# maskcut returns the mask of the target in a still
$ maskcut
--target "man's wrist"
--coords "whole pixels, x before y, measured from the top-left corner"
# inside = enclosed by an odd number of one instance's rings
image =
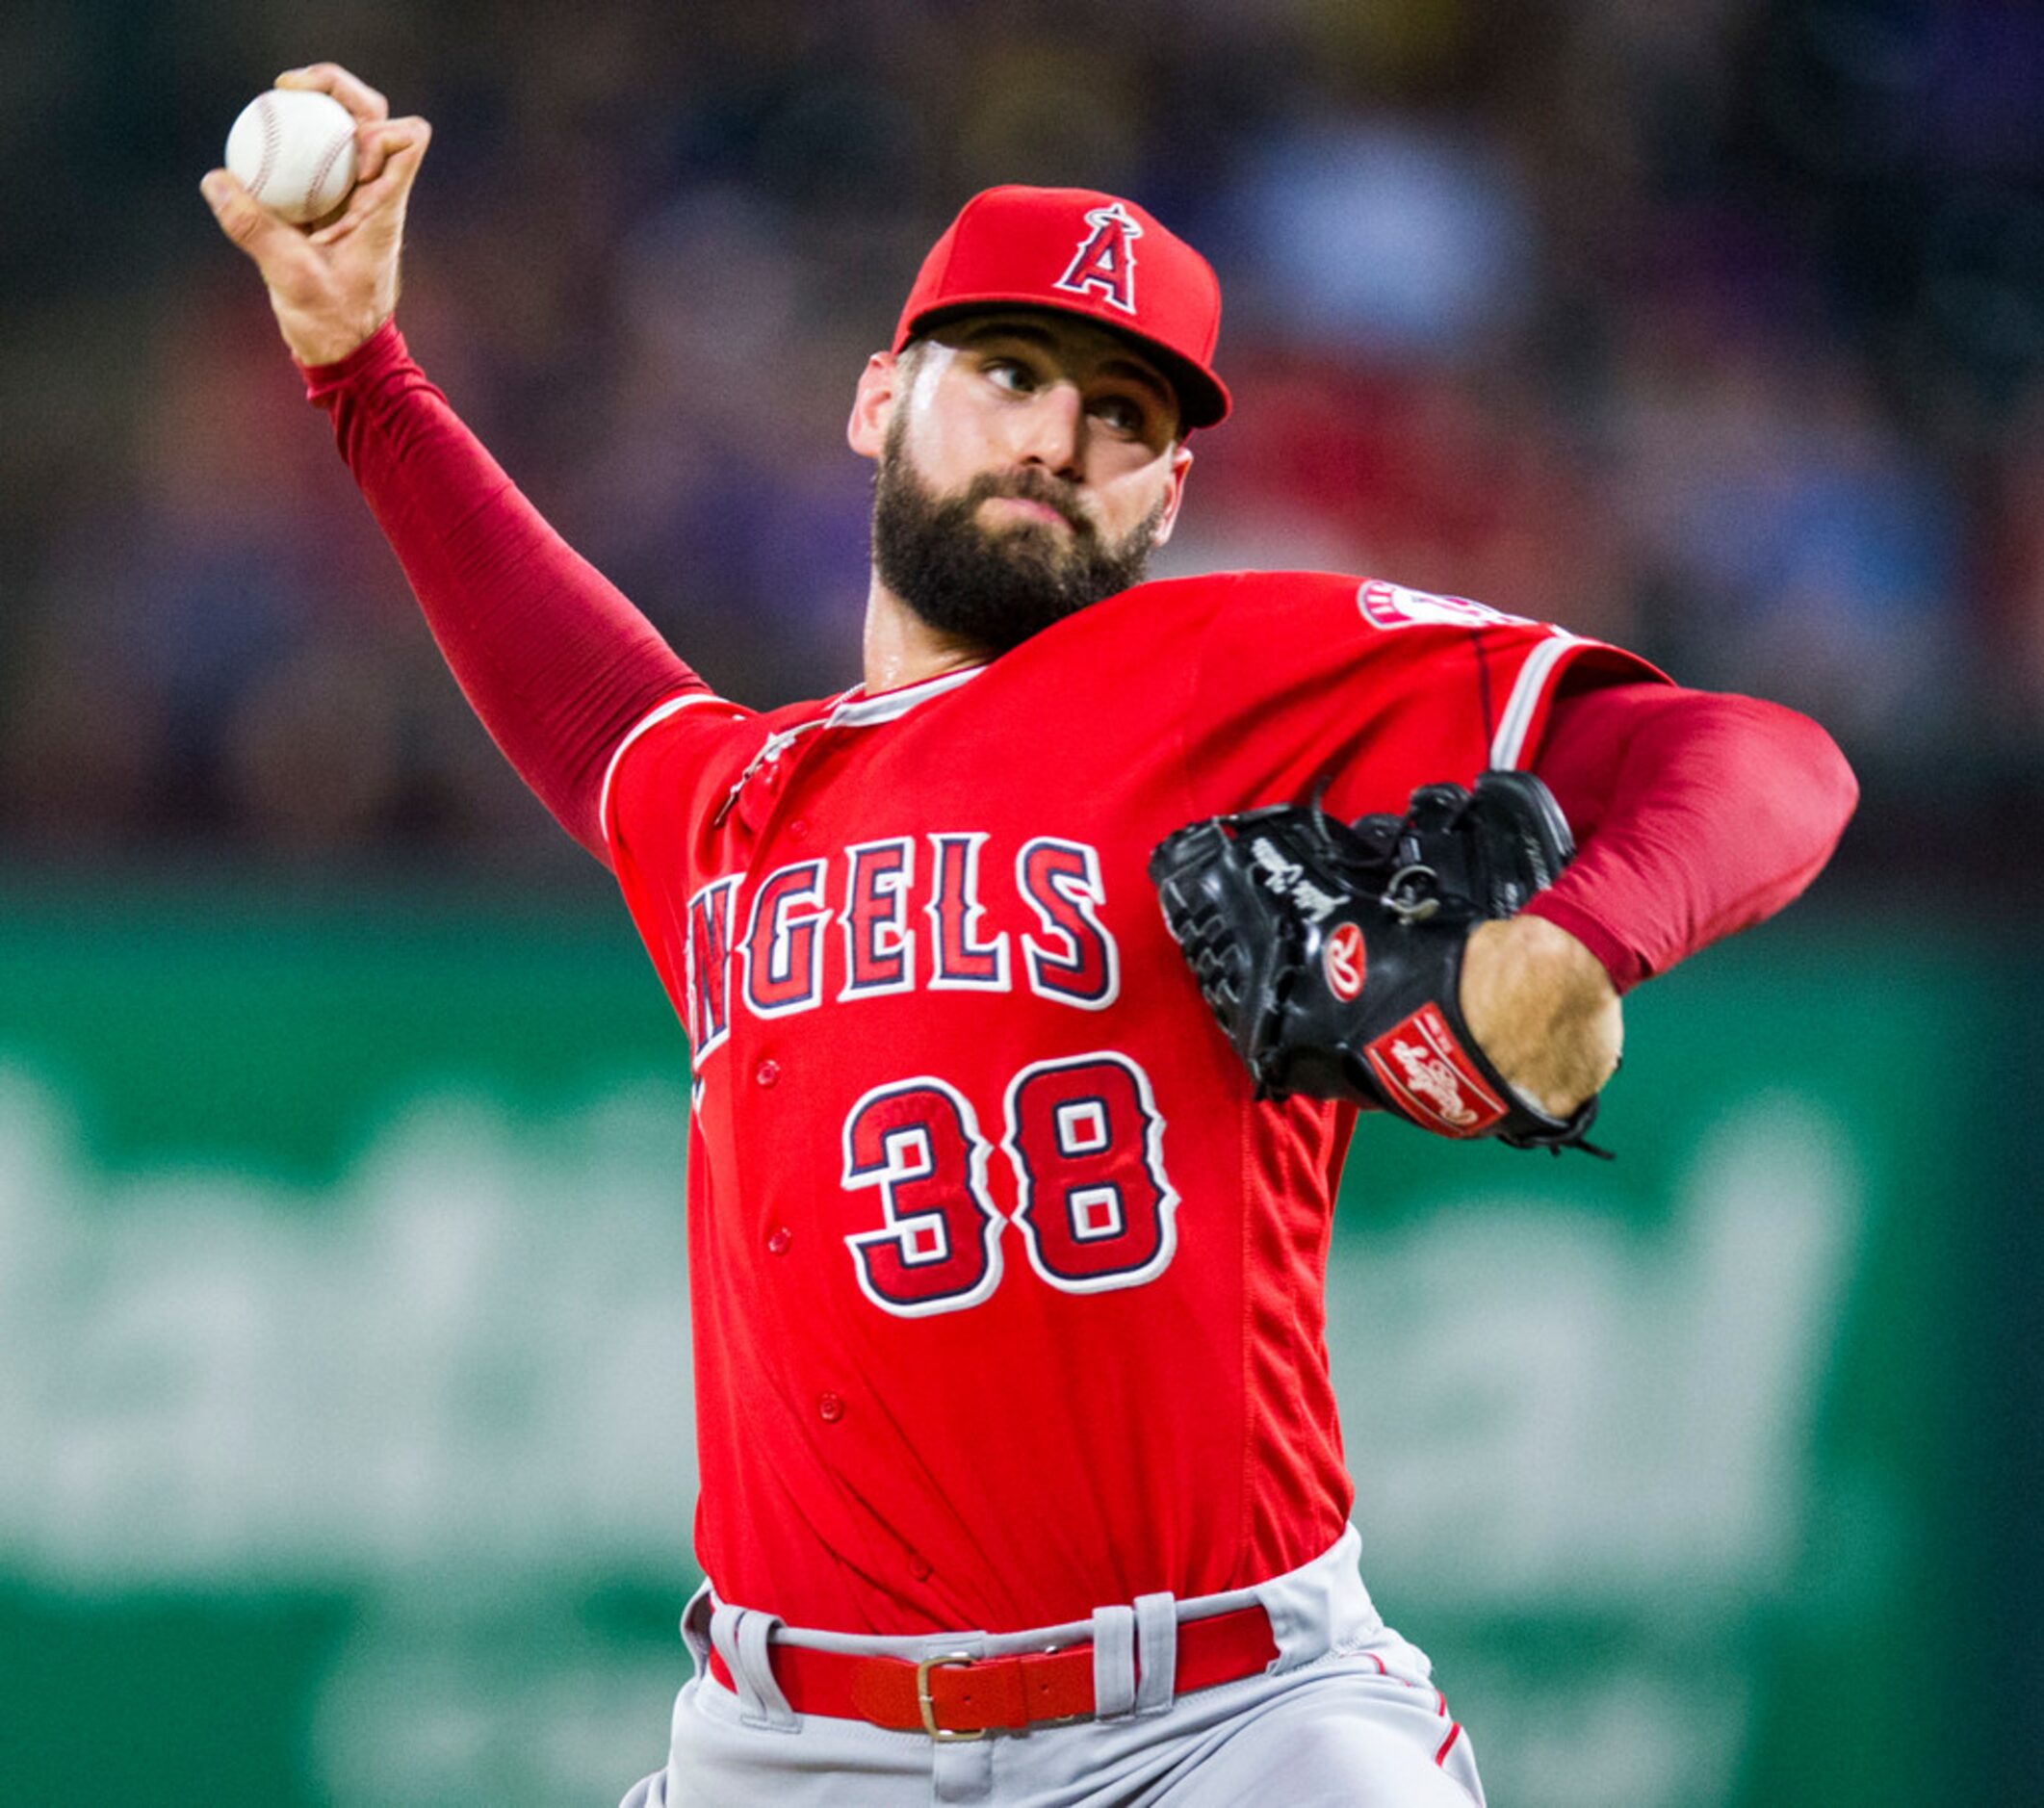
[[[1622,1041],[1622,1013],[1611,977],[1593,952],[1563,927],[1539,917],[1523,917],[1481,922],[1471,934],[1463,955],[1460,1002],[1465,1023],[1493,1065],[1515,1089],[1554,1116],[1565,1116],[1602,1086],[1616,1067]]]
[[[393,316],[386,317],[372,334],[339,357],[314,365],[294,353],[294,360],[305,383],[308,399],[316,400],[372,368],[405,355],[404,343]]]
[[[394,317],[394,309],[367,309],[351,321],[341,322],[302,317],[288,319],[283,308],[276,309],[279,329],[294,359],[303,371],[323,371],[346,361],[376,338]]]

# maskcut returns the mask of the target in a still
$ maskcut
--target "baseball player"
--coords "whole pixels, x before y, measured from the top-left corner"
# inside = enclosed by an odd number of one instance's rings
[[[340,221],[309,235],[266,213],[221,169],[202,183],[223,230],[259,265],[285,338],[472,704],[546,805],[615,876],[693,1049],[688,1222],[702,1485],[695,1539],[708,1581],[683,1620],[696,1670],[677,1699],[667,1763],[627,1803],[1481,1803],[1474,1754],[1419,1652],[1383,1623],[1365,1591],[1324,1345],[1323,1266],[1336,1184],[1359,1109],[1372,1105],[1437,1133],[1575,1142],[1618,1056],[1622,991],[1789,901],[1823,865],[1855,801],[1850,772],[1816,725],[1765,702],[1682,690],[1632,655],[1536,621],[1357,576],[1265,572],[1144,582],[1185,498],[1192,447],[1231,406],[1213,362],[1221,297],[1206,262],[1134,201],[1100,193],[1002,187],[970,198],[917,272],[891,344],[857,377],[848,440],[878,470],[863,683],[764,713],[719,695],[540,520],[418,370],[393,322],[404,209],[429,133],[343,69],[323,64],[281,79],[333,93],[357,116],[363,178]],[[1366,1016],[1384,969],[1408,975],[1384,1023]]]

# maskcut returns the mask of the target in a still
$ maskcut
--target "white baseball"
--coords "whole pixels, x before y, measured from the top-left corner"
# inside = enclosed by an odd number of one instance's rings
[[[319,220],[338,206],[354,185],[356,167],[355,123],[348,110],[326,93],[308,90],[273,90],[257,96],[237,117],[226,140],[224,164],[257,200],[296,224]]]

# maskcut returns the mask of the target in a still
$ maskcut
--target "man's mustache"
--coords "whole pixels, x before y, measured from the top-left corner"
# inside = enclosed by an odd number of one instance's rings
[[[970,483],[963,501],[969,513],[988,499],[1000,498],[1037,503],[1054,509],[1077,535],[1090,540],[1098,537],[1093,524],[1078,508],[1075,487],[1037,469],[1025,468],[1010,473],[984,473]]]

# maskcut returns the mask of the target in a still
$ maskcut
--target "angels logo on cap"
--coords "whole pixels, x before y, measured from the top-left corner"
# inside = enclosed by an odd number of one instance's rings
[[[1204,257],[1136,203],[1102,192],[1007,185],[984,191],[969,200],[924,259],[898,322],[892,349],[898,353],[915,338],[950,318],[1001,305],[1050,309],[1094,320],[1132,340],[1171,382],[1178,397],[1185,429],[1215,425],[1229,412],[1230,397],[1210,365],[1222,314],[1219,282]],[[1136,241],[1142,241],[1142,283],[1136,283]]]
[[[1053,286],[1078,296],[1094,290],[1114,306],[1132,316],[1136,311],[1133,296],[1134,254],[1132,242],[1143,235],[1143,228],[1119,201],[1088,213],[1084,218],[1094,231],[1079,245],[1070,267]]]

